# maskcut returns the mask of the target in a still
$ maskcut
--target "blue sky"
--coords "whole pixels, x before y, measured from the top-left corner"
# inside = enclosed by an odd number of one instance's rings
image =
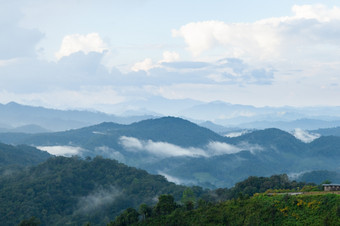
[[[158,97],[170,99],[192,99],[205,102],[219,100],[236,104],[248,104],[258,106],[292,106],[339,105],[340,86],[340,3],[336,1],[253,1],[249,0],[231,1],[212,0],[208,1],[103,0],[96,1],[62,0],[28,0],[8,1],[0,0],[0,103],[15,101],[20,103],[58,108],[81,108],[96,109],[110,112],[110,106],[115,104]]]

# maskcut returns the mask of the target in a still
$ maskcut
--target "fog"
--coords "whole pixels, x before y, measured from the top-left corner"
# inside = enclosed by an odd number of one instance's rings
[[[79,155],[83,150],[83,149],[79,147],[69,146],[37,146],[38,149],[45,151],[53,155],[60,156],[70,157],[74,155]]]
[[[107,189],[101,188],[96,189],[95,191],[88,195],[84,197],[81,197],[78,202],[78,206],[79,208],[74,212],[77,214],[88,214],[94,211],[100,210],[102,208],[113,203],[120,194],[121,196],[121,192],[116,189],[116,188],[112,186]]]
[[[302,142],[309,143],[318,138],[322,135],[314,133],[310,133],[307,131],[303,130],[299,128],[296,128],[292,133],[296,138],[302,141]]]
[[[140,140],[136,138],[132,137],[122,136],[119,140],[120,144],[126,151],[133,152],[144,152],[161,157],[178,157],[182,156],[195,157],[209,157],[222,155],[229,154],[233,154],[237,153],[241,151],[249,151],[254,154],[256,150],[257,151],[263,148],[258,145],[251,145],[246,143],[242,143],[236,146],[223,142],[217,142],[213,141],[204,146],[199,148],[195,147],[191,147],[185,148],[180,146],[165,142],[157,142],[150,140]]]

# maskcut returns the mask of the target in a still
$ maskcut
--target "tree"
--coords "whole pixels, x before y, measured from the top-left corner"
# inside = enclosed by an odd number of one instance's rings
[[[195,203],[196,199],[194,194],[191,188],[186,188],[183,192],[182,198],[181,201],[184,205],[185,204],[190,201],[190,202]]]
[[[147,205],[148,204],[142,203],[144,204],[141,204],[139,208],[139,212],[142,216],[143,220],[144,220],[149,217],[150,217],[152,212],[152,208]]]
[[[116,217],[115,221],[108,224],[108,226],[127,226],[135,223],[139,221],[138,220],[139,215],[137,211],[133,208],[127,208],[123,213]]]
[[[158,199],[160,199],[155,207],[155,211],[157,215],[165,215],[169,214],[174,210],[177,208],[177,204],[175,203],[174,198],[172,195],[160,195]]]
[[[39,226],[40,224],[40,220],[33,216],[34,217],[32,217],[29,219],[22,220],[19,224],[19,226]]]

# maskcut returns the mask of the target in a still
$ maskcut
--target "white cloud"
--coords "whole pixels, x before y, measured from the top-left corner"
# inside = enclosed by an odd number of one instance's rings
[[[37,148],[41,150],[46,151],[51,154],[53,155],[60,156],[64,156],[69,157],[71,156],[80,154],[83,150],[83,149],[79,147],[69,146],[38,146]]]
[[[237,147],[236,146],[221,142],[211,142],[207,145],[208,151],[212,154],[210,155],[215,155],[232,154],[237,153],[241,151],[241,149]]]
[[[133,71],[137,72],[141,70],[146,71],[150,70],[150,69],[155,67],[155,66],[152,61],[152,59],[148,58],[146,58],[146,59],[140,62],[135,63],[131,69]]]
[[[176,145],[165,142],[154,142],[150,140],[146,141],[142,141],[136,138],[132,137],[129,137],[124,136],[120,137],[120,142],[123,147],[128,151],[136,152],[137,151],[146,151],[151,154],[164,157],[179,156],[189,156],[193,157],[197,156],[206,156],[205,152],[203,150],[196,148],[183,148]]]
[[[242,144],[240,147],[226,143],[222,142],[209,142],[205,147],[199,148],[192,147],[184,148],[170,143],[164,142],[155,142],[151,140],[144,141],[133,137],[122,136],[120,139],[120,144],[128,151],[135,152],[140,151],[144,151],[151,154],[161,157],[178,157],[182,156],[197,157],[207,157],[223,155],[228,154],[234,154],[239,152],[245,150],[249,151],[253,153],[258,150],[262,150],[261,147]]]
[[[171,62],[178,61],[180,58],[179,54],[173,51],[172,52],[170,51],[167,51],[163,52],[163,58],[159,63],[167,62]]]
[[[309,143],[316,139],[320,137],[320,134],[313,133],[309,133],[308,131],[303,130],[299,128],[296,128],[292,133],[296,138],[306,143]]]
[[[321,4],[316,4],[318,5],[304,5],[298,6],[300,5],[294,5],[292,9],[295,15],[295,18],[311,19],[315,19],[321,22],[328,22],[332,20],[340,20],[340,8],[335,6],[333,8],[329,9],[325,6]]]
[[[98,33],[89,33],[91,34],[84,35],[76,34],[68,35],[64,37],[59,51],[55,53],[56,59],[60,59],[65,56],[68,56],[74,53],[81,51],[85,53],[86,54],[90,52],[97,52],[101,53],[107,50],[107,46],[101,38]]]
[[[173,51],[167,51],[163,52],[163,59],[159,61],[156,63],[153,62],[151,58],[147,58],[142,61],[135,63],[131,68],[131,70],[135,72],[142,71],[147,71],[147,73],[150,69],[162,67],[162,63],[166,63],[178,61],[180,57],[179,54]]]
[[[189,156],[194,157],[203,156],[207,157],[206,153],[202,150],[197,148],[189,147],[191,148],[183,148],[176,145],[164,142],[154,142],[150,140],[148,140],[144,148],[149,152],[156,155],[165,156],[169,156],[167,157],[174,156]]]
[[[246,130],[242,130],[244,131],[232,132],[228,133],[223,136],[231,138],[235,137],[238,137],[243,135],[249,132]]]
[[[174,37],[182,37],[187,45],[189,51],[195,56],[197,56],[204,52],[218,47],[221,49],[220,53],[230,57],[242,58],[258,62],[264,60],[271,62],[274,60],[286,60],[297,55],[302,56],[311,57],[308,51],[312,51],[316,53],[323,50],[319,45],[333,45],[339,47],[340,9],[336,7],[330,9],[322,5],[305,5],[303,6],[294,6],[292,9],[294,15],[290,17],[281,17],[265,19],[251,23],[227,23],[220,21],[206,21],[189,23],[172,32]],[[303,57],[299,60],[305,60]]]
[[[129,151],[142,150],[144,148],[142,142],[137,139],[138,138],[130,137],[123,136],[119,138],[120,142],[124,147],[125,148],[129,150]]]

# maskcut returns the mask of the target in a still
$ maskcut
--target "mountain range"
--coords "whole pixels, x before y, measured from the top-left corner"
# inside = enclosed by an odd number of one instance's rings
[[[224,137],[208,129],[181,118],[169,117],[150,119],[126,125],[109,122],[82,128],[60,132],[37,134],[11,133],[0,133],[0,141],[9,144],[25,144],[35,146],[52,154],[68,156],[77,155],[84,157],[88,156],[93,157],[99,155],[109,158],[115,159],[128,165],[144,169],[151,173],[163,175],[173,182],[190,185],[198,185],[211,188],[218,187],[229,187],[251,175],[256,176],[266,176],[284,173],[293,174],[315,170],[339,170],[340,148],[340,137],[332,136],[322,136],[308,143],[303,142],[288,132],[277,129],[256,130],[237,137]]]
[[[14,132],[37,133],[70,130],[85,127],[107,121],[122,124],[128,124],[146,119],[162,117],[169,115],[184,118],[196,123],[204,125],[218,133],[222,133],[234,130],[247,129],[254,129],[277,128],[287,131],[291,131],[297,128],[308,130],[314,130],[322,128],[328,128],[340,126],[340,107],[306,107],[302,108],[290,107],[256,107],[248,105],[240,105],[227,103],[219,101],[211,102],[206,103],[189,99],[179,100],[171,100],[164,98],[153,98],[149,100],[142,100],[117,104],[110,106],[109,113],[105,113],[91,110],[61,110],[23,105],[13,102],[5,104],[0,104],[0,132]]]

